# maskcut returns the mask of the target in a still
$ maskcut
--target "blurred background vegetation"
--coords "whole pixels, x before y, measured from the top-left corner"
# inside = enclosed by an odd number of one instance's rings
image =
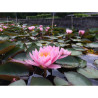
[[[61,12],[55,13],[50,12],[52,13],[46,12],[42,12],[32,13],[26,12],[28,13],[18,13],[12,12],[8,13],[9,12],[5,13],[0,13],[0,18],[8,18],[6,17],[11,18],[17,18],[15,17],[22,19],[27,19],[25,18],[31,19],[40,18],[51,19],[53,15],[54,14],[54,18],[63,18],[67,16],[80,17],[87,17],[94,16],[98,16],[98,13],[97,12],[89,13],[91,12],[88,13],[84,12],[86,13],[80,12],[76,12],[78,13],[73,12],[75,13],[72,12],[60,13]]]

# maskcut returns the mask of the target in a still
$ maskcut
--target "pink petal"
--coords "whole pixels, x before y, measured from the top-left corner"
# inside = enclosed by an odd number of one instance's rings
[[[25,61],[28,65],[32,65],[39,66],[37,63],[31,60],[25,60]]]
[[[51,69],[56,69],[61,68],[61,66],[56,64],[51,64],[51,65],[47,67]]]
[[[26,62],[18,60],[13,59],[9,61],[14,62],[20,63],[26,65],[28,65]]]

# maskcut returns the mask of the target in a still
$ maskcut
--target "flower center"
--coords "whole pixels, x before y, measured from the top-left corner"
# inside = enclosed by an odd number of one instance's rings
[[[42,57],[43,56],[48,57],[46,56],[50,55],[50,52],[41,52],[39,55]]]

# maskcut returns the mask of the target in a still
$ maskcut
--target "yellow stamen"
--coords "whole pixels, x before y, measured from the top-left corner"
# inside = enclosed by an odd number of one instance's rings
[[[48,52],[41,52],[40,55],[41,57],[44,56],[46,57],[51,54]]]

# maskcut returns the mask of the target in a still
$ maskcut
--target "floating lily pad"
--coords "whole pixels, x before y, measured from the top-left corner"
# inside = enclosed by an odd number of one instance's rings
[[[40,47],[42,47],[42,44],[37,42],[36,45]]]
[[[82,75],[78,73],[74,72],[65,72],[64,74],[69,82],[73,85],[75,85],[79,86],[79,85],[83,86],[92,85],[91,81],[89,79]]]
[[[92,43],[89,43],[84,46],[88,47],[93,48],[98,48],[98,43],[96,42]]]
[[[10,38],[7,36],[2,35],[4,36],[0,36],[0,40],[8,40]]]
[[[72,41],[75,41],[80,42],[82,40],[80,39],[73,39],[71,38]]]
[[[77,46],[83,46],[83,44],[81,43],[76,43]]]
[[[5,54],[5,59],[7,59],[13,56],[17,53],[19,53],[24,50],[20,49],[22,48],[16,47],[14,48]]]
[[[18,60],[23,61],[27,59],[26,53],[21,53],[17,54],[14,58],[16,60]]]
[[[79,66],[79,62],[76,58],[72,56],[68,56],[68,57],[63,58],[56,61],[56,63],[61,64],[62,67],[67,68],[75,68]]]
[[[32,45],[27,49],[27,54],[29,57],[29,52],[31,52],[35,50],[36,48],[38,51],[39,47],[40,46],[38,46],[34,43],[30,44]]]
[[[82,39],[81,42],[84,43],[90,43],[92,42],[88,39]]]
[[[32,77],[30,84],[31,85],[33,85],[38,86],[36,85],[43,86],[48,86],[53,84],[48,80],[44,78],[40,77]]]
[[[0,54],[4,54],[13,49],[15,46],[13,43],[6,42],[2,42],[1,44],[0,42]]]
[[[59,39],[57,37],[53,36],[49,36],[50,39]]]
[[[25,81],[21,79],[21,80],[16,81],[10,84],[9,86],[26,86],[26,85]]]
[[[85,68],[80,68],[76,71],[79,73],[87,77],[87,78],[91,78],[98,79],[98,70],[93,68],[94,67],[87,67]]]
[[[72,48],[78,51],[85,51],[87,50],[81,47],[74,47]]]
[[[64,40],[57,40],[58,42],[63,43],[64,43]]]
[[[20,76],[18,77],[23,76],[28,76],[29,75],[29,71],[28,71],[27,67],[26,67],[22,64],[14,62],[7,62],[7,63],[0,66],[0,75],[5,75],[16,76]]]
[[[84,60],[78,57],[74,57],[78,60],[79,64],[79,67],[83,68],[87,66],[87,61]]]
[[[72,56],[77,56],[82,55],[82,52],[74,49],[73,48],[69,48],[66,50],[70,51]]]
[[[65,80],[58,77],[55,77],[54,80],[55,85],[61,86],[65,86],[63,85],[67,86],[70,84]]]

